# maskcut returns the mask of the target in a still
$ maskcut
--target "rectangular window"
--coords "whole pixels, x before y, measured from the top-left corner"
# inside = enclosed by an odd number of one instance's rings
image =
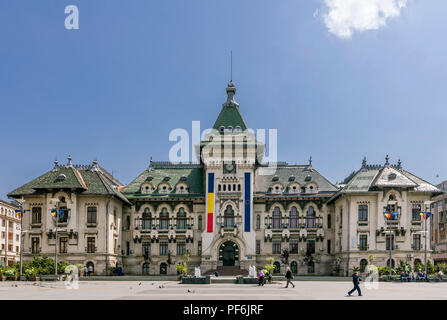
[[[359,236],[359,250],[366,251],[367,249],[367,235],[363,234]]]
[[[151,243],[149,242],[143,242],[142,245],[142,252],[143,258],[144,256],[146,260],[150,255],[151,249],[150,251],[151,245]]]
[[[256,254],[260,254],[261,252],[261,242],[260,240],[256,240]]]
[[[413,237],[413,250],[421,250],[421,235],[419,234],[414,234]]]
[[[328,214],[327,219],[327,228],[330,229],[331,229],[331,214]]]
[[[36,254],[40,252],[39,251],[40,243],[39,245],[40,239],[36,237],[32,237],[31,239],[32,245],[32,254]]]
[[[60,251],[58,252],[63,253],[67,253],[68,247],[68,237],[61,237],[60,240],[59,247],[60,245]]]
[[[394,235],[386,235],[386,250],[390,250],[390,246],[392,251],[393,249],[394,251]]]
[[[366,205],[359,205],[358,208],[358,221],[364,222],[368,221],[368,206]]]
[[[308,241],[307,242],[307,254],[314,254],[315,252],[315,241],[311,240],[310,240]]]
[[[198,254],[199,256],[202,255],[202,241],[198,241]]]
[[[87,237],[87,253],[94,253],[96,251],[95,246],[95,238],[93,237]]]
[[[160,248],[159,246],[160,256],[167,256],[168,254],[168,242],[160,242]]]
[[[19,235],[16,235],[16,240],[17,242],[21,240],[20,239]]]
[[[415,221],[421,221],[421,214],[420,216],[421,210],[421,205],[419,204],[413,204],[412,209],[412,220]]]
[[[281,252],[281,241],[275,240],[273,241],[272,242],[272,253],[275,254],[280,254]]]
[[[97,215],[97,207],[88,207],[87,210],[87,224],[92,225],[96,225]]]
[[[128,240],[126,243],[126,254],[127,256],[130,255],[130,243]]]
[[[37,224],[35,225],[41,224],[42,207],[32,207],[32,224]]]
[[[186,252],[186,243],[184,242],[177,242],[177,255],[179,256],[183,256]]]
[[[331,254],[331,240],[327,240],[327,253],[330,254]]]
[[[291,240],[290,243],[290,253],[293,254],[297,254],[298,252],[298,240]]]

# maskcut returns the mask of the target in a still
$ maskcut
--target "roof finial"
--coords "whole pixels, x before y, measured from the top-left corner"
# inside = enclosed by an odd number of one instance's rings
[[[232,49],[230,52],[230,82],[232,82]]]
[[[96,158],[94,158],[93,163],[93,169],[98,169],[98,162]]]
[[[366,160],[366,156],[364,156],[362,162],[362,168],[365,168],[367,164]]]
[[[67,157],[68,161],[67,166],[72,166],[71,159],[72,161],[72,159],[71,155],[68,155],[68,159]]]
[[[309,161],[309,166],[312,166],[312,156],[310,156]]]
[[[400,158],[399,157],[397,165],[398,169],[401,169],[402,165],[402,162]]]
[[[385,161],[385,165],[389,165],[389,155],[387,154],[385,158],[386,162]]]

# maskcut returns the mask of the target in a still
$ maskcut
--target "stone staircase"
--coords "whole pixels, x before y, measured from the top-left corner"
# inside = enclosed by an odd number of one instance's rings
[[[233,276],[235,277],[239,275],[248,275],[248,270],[241,269],[239,266],[221,266],[214,270],[206,272],[206,274],[214,275],[216,270],[219,274],[219,276]]]

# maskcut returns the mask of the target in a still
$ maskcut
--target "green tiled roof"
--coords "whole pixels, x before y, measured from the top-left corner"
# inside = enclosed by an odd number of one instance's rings
[[[171,197],[186,198],[200,196],[204,196],[204,185],[205,183],[202,165],[188,164],[174,164],[166,162],[164,163],[155,163],[154,161],[148,169],[143,172],[123,189],[122,192],[127,198],[142,197],[148,198],[155,197]],[[168,182],[173,189],[169,194],[159,193],[157,189],[151,194],[141,194],[141,185],[146,182],[150,182],[155,188],[162,182]],[[176,194],[175,186],[180,182],[186,183],[189,189],[188,194]],[[167,176],[169,180],[164,180]]]
[[[230,105],[232,106],[223,106],[221,111],[213,127],[213,129],[218,130],[219,132],[220,127],[224,127],[227,128],[228,126],[232,126],[233,130],[236,126],[240,126],[241,130],[243,131],[247,129],[246,123],[245,122],[239,110],[239,107],[235,105]]]
[[[7,195],[10,197],[19,197],[25,195],[37,194],[39,190],[56,189],[76,189],[82,194],[109,195],[114,195],[126,203],[130,203],[117,189],[121,184],[109,174],[106,170],[99,166],[81,166],[73,165],[61,166],[57,165],[53,170],[49,171],[37,178],[14,190]]]

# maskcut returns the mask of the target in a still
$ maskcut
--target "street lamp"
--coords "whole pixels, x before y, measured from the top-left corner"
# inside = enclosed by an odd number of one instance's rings
[[[431,215],[430,210],[431,201],[425,201],[424,203],[425,207],[424,218],[425,222],[424,223],[424,247],[424,256],[425,274],[425,279],[428,280],[427,273],[427,220],[430,216]]]
[[[390,214],[389,219],[388,217],[388,222],[389,242],[389,262],[390,273],[389,275],[391,280],[392,276],[392,255],[393,239],[391,226],[390,220],[392,219],[394,210],[392,210],[397,203],[397,201],[395,200],[390,200],[387,202],[388,206],[388,214]]]
[[[53,198],[49,200],[53,203],[55,204],[56,215],[56,219],[55,238],[55,274],[57,277],[57,251],[58,233],[58,219],[59,215],[58,208],[58,204],[60,201],[60,200],[56,198]]]
[[[26,200],[22,197],[21,199],[15,200],[19,203],[20,211],[20,275],[19,279],[22,280],[23,260],[22,262],[23,252],[23,232],[22,234],[23,226],[23,204]]]

